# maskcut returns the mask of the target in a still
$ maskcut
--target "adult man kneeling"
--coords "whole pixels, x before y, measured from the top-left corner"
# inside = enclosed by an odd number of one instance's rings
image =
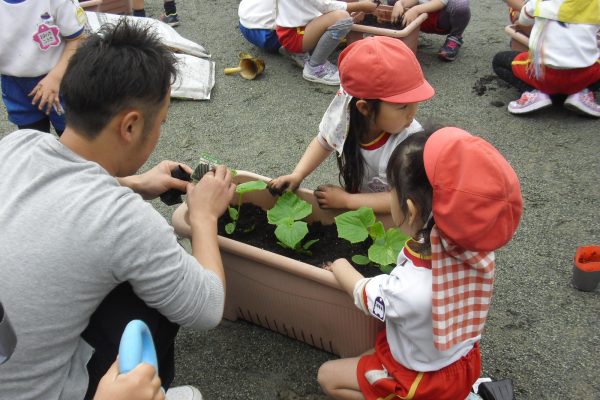
[[[196,186],[172,178],[169,173],[178,163],[165,160],[144,174],[133,175],[145,162],[155,147],[168,112],[170,88],[175,76],[174,57],[151,32],[123,21],[86,39],[70,61],[61,88],[65,103],[67,126],[59,141],[51,134],[30,130],[15,131],[0,141],[0,176],[2,180],[2,200],[0,204],[0,293],[20,341],[11,360],[0,368],[0,399],[80,399],[93,396],[97,383],[115,360],[121,333],[130,319],[142,319],[149,325],[155,341],[163,387],[168,387],[173,379],[173,346],[179,325],[202,329],[211,329],[221,321],[224,302],[225,280],[217,240],[217,219],[225,210],[235,190],[229,170],[222,166],[206,174]],[[172,187],[186,192],[193,232],[192,257],[179,246],[170,224],[145,200],[154,198]]]

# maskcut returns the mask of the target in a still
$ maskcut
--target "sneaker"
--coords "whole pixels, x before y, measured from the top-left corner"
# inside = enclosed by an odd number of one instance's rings
[[[588,89],[585,89],[579,92],[568,96],[565,101],[564,104],[565,107],[580,114],[597,118],[600,117],[600,105],[596,103],[595,97],[593,92]]]
[[[203,397],[198,389],[192,386],[188,385],[173,387],[167,390],[165,397],[165,400],[202,400]]]
[[[304,53],[294,53],[287,51],[282,45],[278,50],[281,55],[286,57],[290,59],[293,63],[301,68],[304,68],[305,63],[307,62],[310,57],[310,55],[308,52]]]
[[[177,27],[180,23],[177,13],[173,14],[168,14],[170,15],[163,14],[160,16],[160,20],[165,23],[173,27]]]
[[[455,60],[459,52],[459,50],[463,43],[463,39],[460,37],[450,35],[446,38],[445,42],[438,52],[438,56],[442,59],[447,61],[451,61]]]
[[[339,73],[337,67],[328,61],[323,64],[312,67],[309,62],[306,62],[303,69],[303,78],[309,81],[320,83],[333,86],[339,86],[340,84]]]
[[[524,114],[528,113],[545,108],[552,105],[552,101],[549,95],[537,90],[534,90],[530,92],[524,92],[519,99],[515,101],[511,101],[508,106],[508,111],[513,114]]]

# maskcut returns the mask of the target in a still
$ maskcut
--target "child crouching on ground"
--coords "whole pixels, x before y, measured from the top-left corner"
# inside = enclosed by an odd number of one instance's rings
[[[374,36],[354,42],[341,53],[339,59],[341,86],[322,119],[317,137],[313,139],[292,173],[273,179],[269,184],[271,191],[296,190],[304,179],[309,175],[332,153],[338,154],[339,180],[344,187],[332,185],[320,185],[314,193],[321,208],[348,209],[357,209],[364,206],[373,208],[375,212],[390,213],[390,191],[385,171],[391,153],[401,142],[415,132],[422,130],[421,125],[414,119],[419,103],[433,97],[434,90],[425,79],[420,66],[413,52],[400,40],[383,36]]]
[[[276,30],[280,42],[288,52],[297,53],[311,52],[310,57],[303,67],[303,78],[310,81],[338,87],[340,83],[337,67],[328,61],[329,57],[351,29],[353,21],[349,14],[356,11],[373,12],[378,5],[368,0],[347,3],[343,1],[327,0],[307,0],[303,1],[291,0],[278,0],[277,5]]]
[[[420,14],[427,13],[428,17],[420,26],[420,32],[436,34],[447,35],[445,42],[438,52],[438,56],[442,59],[447,61],[451,61],[455,60],[463,43],[463,33],[469,23],[471,14],[468,0],[395,0],[390,3],[394,5],[392,12],[392,22],[397,24],[401,19],[405,26],[417,18]]]
[[[325,393],[336,399],[381,399],[402,398],[420,400],[464,400],[481,372],[480,340],[491,299],[494,279],[494,251],[510,241],[518,225],[522,210],[522,202],[519,181],[513,169],[497,150],[484,140],[457,128],[443,128],[428,137],[425,133],[417,133],[404,141],[393,153],[387,169],[388,179],[392,186],[392,216],[395,224],[411,238],[399,254],[397,265],[390,274],[365,279],[346,259],[338,259],[329,267],[342,288],[353,298],[356,306],[367,314],[385,322],[385,329],[379,333],[373,351],[358,357],[328,361],[319,368],[318,380]]]
[[[549,0],[542,2],[535,0],[529,0],[523,8],[519,16],[519,24],[533,26],[529,39],[529,52],[520,52],[509,51],[496,54],[493,60],[493,69],[498,76],[520,90],[522,94],[518,100],[509,103],[508,111],[513,114],[525,114],[551,106],[553,102],[549,95],[558,94],[567,95],[564,106],[578,113],[593,117],[600,117],[600,106],[596,103],[593,91],[600,89],[600,50],[597,43],[597,36],[600,31],[600,12],[597,1],[575,0],[569,2],[562,0]]]

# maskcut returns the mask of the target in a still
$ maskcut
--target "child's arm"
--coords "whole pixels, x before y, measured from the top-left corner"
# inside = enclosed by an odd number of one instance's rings
[[[533,16],[535,9],[535,2],[527,2],[522,8],[517,21],[517,25],[526,26],[532,26],[536,20]]]
[[[332,185],[320,185],[315,192],[315,196],[321,208],[342,209],[347,209],[354,210],[363,207],[371,207],[376,213],[389,214],[391,211],[391,196],[390,192],[372,193],[356,193],[352,194],[347,192],[341,187]]]
[[[269,188],[282,192],[288,190],[293,191],[297,189],[302,181],[309,175],[330,155],[332,151],[325,148],[319,141],[316,136],[309,145],[301,159],[291,174],[278,177],[269,182]]]
[[[520,9],[524,6],[525,2],[524,0],[505,0],[506,4],[510,7],[516,10],[522,10]]]
[[[403,23],[405,26],[409,24],[417,18],[421,14],[426,13],[430,13],[435,12],[441,10],[446,7],[446,3],[441,0],[431,0],[426,3],[416,5],[406,10],[403,17]]]
[[[54,67],[33,89],[28,96],[33,96],[32,102],[33,106],[39,102],[38,107],[39,111],[45,108],[48,115],[54,106],[58,114],[62,113],[59,97],[59,93],[60,85],[68,64],[69,60],[76,50],[84,35],[81,35],[76,38],[66,41],[66,44],[58,63]]]
[[[349,2],[346,9],[349,13],[362,11],[363,12],[370,13],[374,12],[378,5],[371,0],[359,0],[361,1],[353,2]]]
[[[391,22],[395,24],[398,23],[400,18],[408,8],[415,6],[418,2],[418,0],[398,0],[394,5],[392,11],[391,18]]]
[[[357,271],[346,259],[340,258],[333,262],[329,268],[344,291],[354,298],[354,289],[357,282],[365,277]]]

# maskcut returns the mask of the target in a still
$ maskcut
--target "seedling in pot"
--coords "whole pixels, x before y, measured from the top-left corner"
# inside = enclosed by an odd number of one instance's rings
[[[372,264],[378,266],[383,273],[390,273],[396,263],[398,255],[405,243],[410,238],[405,235],[397,228],[391,228],[386,231],[381,221],[377,221],[374,212],[371,208],[363,207],[356,210],[346,212],[335,217],[335,221],[339,237],[347,240],[354,244],[361,242],[370,237],[374,243],[369,247],[367,256],[361,255],[354,255],[351,260],[358,265],[367,265]]]
[[[231,207],[228,208],[228,212],[232,222],[225,225],[225,230],[227,234],[231,234],[235,231],[238,219],[240,214],[240,209],[242,204],[243,194],[251,192],[266,189],[268,183],[258,180],[246,182],[238,185],[237,184],[236,191],[239,197],[238,200],[238,204],[237,208]]]
[[[310,240],[303,244],[300,244],[308,233],[308,226],[306,222],[300,220],[308,216],[312,213],[312,205],[301,199],[293,192],[285,192],[277,201],[274,207],[266,212],[269,224],[276,225],[275,234],[278,240],[278,244],[285,248],[288,248],[300,253],[311,254],[309,248],[319,239]]]

